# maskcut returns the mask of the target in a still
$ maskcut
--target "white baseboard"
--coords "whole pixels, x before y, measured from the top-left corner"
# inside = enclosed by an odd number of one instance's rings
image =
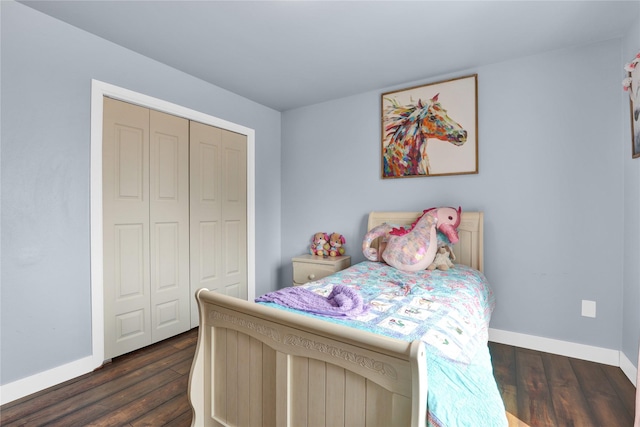
[[[539,351],[605,364],[613,366],[620,367],[633,384],[635,385],[637,371],[633,364],[621,351],[558,340],[519,333],[489,328],[489,341]]]
[[[622,351],[620,354],[620,368],[637,388],[640,384],[637,384],[637,376],[638,370],[633,364],[626,356]]]
[[[0,405],[5,404],[69,380],[93,371],[95,368],[95,362],[93,357],[89,356],[43,372],[0,386]]]

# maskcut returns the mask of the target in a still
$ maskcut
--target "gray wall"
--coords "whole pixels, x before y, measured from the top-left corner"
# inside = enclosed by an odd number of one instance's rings
[[[437,205],[462,206],[464,210],[485,211],[485,271],[497,294],[497,305],[491,324],[492,328],[620,350],[622,323],[622,309],[624,166],[628,151],[627,139],[623,138],[622,119],[628,113],[621,103],[621,40],[617,39],[444,75],[285,112],[282,123],[282,229],[282,260],[285,278],[291,277],[290,257],[305,252],[312,233],[319,231],[337,231],[346,236],[346,249],[356,262],[363,259],[360,248],[369,210],[419,210]],[[479,175],[380,180],[380,96],[382,92],[474,73],[479,75]],[[581,317],[581,299],[597,301],[597,319]]]
[[[269,249],[256,258],[257,294],[272,290],[280,260],[280,113],[113,44],[14,2],[1,1],[1,142],[1,231],[1,315],[0,383],[5,384],[89,355],[91,351],[90,248],[89,200],[90,176],[90,99],[91,79],[99,80],[155,97],[255,129],[256,135],[256,247]]]
[[[640,337],[640,261],[640,209],[640,158],[631,159],[631,135],[629,99],[625,92],[622,99],[623,119],[622,123],[624,154],[624,244],[623,309],[622,350],[629,360],[636,364],[637,360],[638,344]],[[640,52],[640,19],[637,19],[625,38],[623,46],[623,61],[620,67],[621,79],[626,73],[621,68]]]

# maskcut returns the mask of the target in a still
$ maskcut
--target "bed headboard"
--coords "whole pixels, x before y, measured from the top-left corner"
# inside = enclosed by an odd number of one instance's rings
[[[460,224],[458,228],[459,242],[452,247],[456,257],[455,263],[458,263],[469,266],[483,272],[484,263],[483,258],[483,212],[462,212]],[[409,225],[415,221],[423,212],[371,212],[369,216],[367,230],[370,230],[375,227],[384,223],[388,223],[394,225]],[[373,241],[372,247],[377,247],[377,241]]]

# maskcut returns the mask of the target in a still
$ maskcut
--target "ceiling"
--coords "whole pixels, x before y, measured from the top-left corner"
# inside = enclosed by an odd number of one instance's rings
[[[259,103],[281,111],[435,76],[452,73],[546,51],[595,42],[622,36],[640,16],[640,1],[231,1],[104,1],[100,0],[38,1],[23,0],[21,3],[120,45]]]

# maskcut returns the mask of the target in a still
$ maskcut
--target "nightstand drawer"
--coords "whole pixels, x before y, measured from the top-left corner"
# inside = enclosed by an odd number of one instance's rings
[[[350,266],[350,256],[330,257],[322,257],[308,254],[297,257],[292,259],[293,265],[293,279],[294,285],[300,285],[312,281],[320,279]]]

